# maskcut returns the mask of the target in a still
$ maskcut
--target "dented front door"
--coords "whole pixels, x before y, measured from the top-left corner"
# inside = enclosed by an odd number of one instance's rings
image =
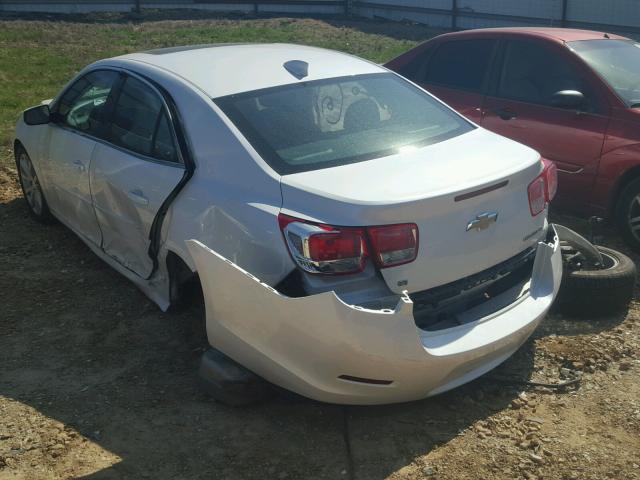
[[[51,186],[51,207],[60,218],[72,229],[96,245],[100,245],[101,239],[101,232],[93,210],[90,190],[89,169],[93,151],[97,142],[92,138],[53,123],[50,127],[50,141],[47,159],[44,166],[45,174]]]

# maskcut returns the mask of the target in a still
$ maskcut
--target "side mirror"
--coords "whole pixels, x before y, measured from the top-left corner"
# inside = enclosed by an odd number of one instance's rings
[[[27,125],[40,125],[49,123],[51,120],[51,115],[50,110],[48,105],[40,105],[26,110],[23,115],[24,120]]]
[[[571,109],[577,109],[581,107],[584,103],[585,99],[584,95],[580,92],[575,90],[563,90],[555,93],[552,97],[552,105],[557,107]]]

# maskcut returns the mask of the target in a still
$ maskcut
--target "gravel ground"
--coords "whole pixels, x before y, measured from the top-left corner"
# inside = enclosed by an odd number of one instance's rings
[[[634,301],[627,316],[577,322],[551,315],[527,344],[501,367],[475,382],[434,398],[407,404],[376,407],[343,407],[323,404],[284,394],[264,405],[236,410],[217,404],[197,389],[194,371],[204,344],[201,306],[180,314],[163,314],[134,287],[98,259],[75,236],[59,224],[43,226],[32,221],[17,187],[14,169],[0,168],[0,446],[0,479],[116,478],[325,479],[640,479],[640,310]],[[557,391],[503,382],[507,379],[527,379],[555,383],[578,375],[582,378],[579,386]],[[622,249],[616,236],[608,232],[602,243]],[[582,222],[565,216],[562,221],[584,230]]]

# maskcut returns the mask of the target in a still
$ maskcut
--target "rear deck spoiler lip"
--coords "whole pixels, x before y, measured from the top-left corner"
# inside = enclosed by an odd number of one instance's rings
[[[454,198],[454,202],[458,202],[473,198],[479,196],[483,195],[502,188],[508,185],[509,180],[505,180],[486,187],[469,192],[455,196]]]

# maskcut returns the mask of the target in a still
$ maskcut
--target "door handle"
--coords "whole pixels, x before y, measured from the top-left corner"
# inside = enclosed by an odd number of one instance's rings
[[[136,189],[128,192],[128,198],[130,199],[134,202],[141,205],[146,206],[149,204],[149,200],[145,197],[142,191],[138,189]]]
[[[504,108],[500,108],[498,109],[494,109],[493,112],[494,113],[499,117],[504,120],[511,120],[517,118],[517,114],[514,112],[510,110]]]
[[[85,166],[83,162],[79,160],[75,160],[74,162],[73,160],[73,164],[78,171],[83,172],[85,171]]]

